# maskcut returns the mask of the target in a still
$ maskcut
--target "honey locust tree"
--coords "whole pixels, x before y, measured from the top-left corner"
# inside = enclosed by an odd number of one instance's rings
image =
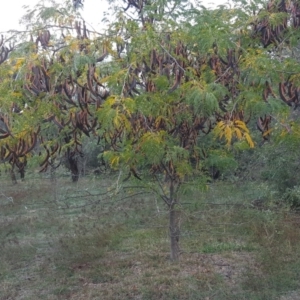
[[[299,167],[298,161],[299,157],[299,106],[300,101],[299,76],[300,72],[299,65],[299,36],[300,32],[299,27],[300,23],[299,14],[300,10],[298,1],[269,1],[262,5],[260,11],[256,6],[256,12],[252,17],[249,23],[252,27],[252,36],[255,38],[250,45],[254,43],[260,42],[263,47],[260,48],[260,54],[258,58],[263,62],[262,55],[272,58],[265,71],[262,63],[256,65],[261,68],[256,73],[260,75],[263,70],[263,77],[266,81],[263,93],[264,103],[260,110],[260,115],[257,120],[257,127],[263,134],[264,143],[268,142],[265,150],[264,161],[268,167],[264,175],[270,174],[267,177],[277,191],[284,194],[281,199],[287,198],[290,202],[291,206],[297,207],[299,202],[297,198],[298,180],[294,175]],[[274,110],[275,106],[278,106],[279,110]]]
[[[73,180],[77,181],[79,173],[76,159],[81,153],[81,137],[95,135],[112,149],[104,154],[113,168],[123,168],[138,177],[137,170],[143,170],[155,179],[157,183],[154,189],[161,197],[169,209],[171,249],[171,260],[177,260],[179,253],[178,245],[179,233],[177,207],[180,203],[178,195],[182,183],[201,171],[202,161],[205,157],[202,150],[201,136],[210,133],[213,127],[217,125],[219,136],[225,135],[228,146],[234,137],[247,140],[251,147],[253,143],[246,126],[242,109],[235,104],[227,112],[226,103],[232,103],[239,94],[238,80],[240,72],[237,62],[236,36],[231,34],[234,27],[231,15],[225,11],[195,10],[185,1],[125,1],[125,7],[116,7],[116,21],[110,23],[103,34],[87,28],[85,22],[74,8],[72,2],[67,2],[63,5],[51,1],[51,6],[44,6],[43,1],[23,18],[28,30],[13,33],[1,42],[1,140],[1,159],[23,172],[28,158],[34,154],[40,153],[39,160],[42,170],[55,167],[65,158],[69,163]],[[202,22],[201,18],[210,25],[204,32],[202,40],[211,38],[211,30],[223,27],[222,44],[227,62],[222,62],[217,43],[208,39],[203,50],[187,22]]]
[[[118,21],[111,24],[110,30],[116,38],[116,57],[110,64],[115,71],[106,78],[110,85],[111,96],[98,113],[98,120],[102,120],[100,131],[112,148],[104,154],[113,168],[127,169],[134,176],[143,180],[142,173],[153,177],[156,183],[155,187],[151,186],[161,197],[168,207],[171,248],[171,260],[177,260],[179,255],[179,235],[178,212],[180,205],[179,192],[183,184],[196,177],[203,171],[203,166],[208,155],[203,151],[206,147],[205,143],[208,133],[222,139],[224,150],[222,154],[234,147],[241,149],[254,146],[248,127],[258,128],[262,135],[259,141],[269,141],[272,129],[280,128],[281,132],[288,132],[289,128],[281,121],[289,112],[287,105],[297,110],[299,98],[297,83],[299,71],[297,60],[286,53],[296,51],[299,35],[298,4],[282,1],[271,1],[266,3],[235,1],[234,9],[220,7],[216,9],[195,8],[187,2],[143,1],[122,1],[126,4],[118,12]]]
[[[110,1],[115,8],[112,21],[106,23],[106,30],[101,33],[88,27],[71,0],[59,5],[52,1],[48,7],[41,3],[24,17],[27,27],[26,32],[16,32],[1,43],[1,83],[0,88],[1,116],[0,133],[1,159],[20,169],[34,152],[41,153],[39,160],[42,170],[50,167],[55,168],[64,158],[68,160],[74,181],[78,180],[79,171],[76,158],[82,154],[81,141],[83,136],[95,136],[110,148],[103,155],[113,168],[119,169],[140,179],[161,197],[168,207],[171,248],[171,260],[178,260],[180,191],[183,185],[202,174],[205,160],[208,156],[205,143],[207,135],[221,138],[222,156],[235,145],[241,148],[254,146],[247,124],[256,123],[264,138],[268,140],[270,133],[270,122],[282,109],[280,97],[274,92],[292,61],[283,63],[276,57],[287,33],[281,25],[284,20],[282,12],[275,11],[275,19],[262,8],[260,14],[252,11],[259,6],[236,3],[235,10],[222,7],[215,9],[195,8],[187,1],[164,1],[132,0],[127,1]],[[286,94],[295,92],[286,85],[281,86]],[[296,36],[295,29],[291,27],[290,36]]]
[[[126,170],[143,181],[149,180],[148,184],[161,198],[166,203],[169,213],[169,227],[171,246],[171,260],[179,260],[179,224],[180,190],[183,184],[196,177],[203,171],[203,162],[207,156],[203,150],[206,135],[211,134],[224,138],[224,154],[234,141],[239,141],[250,147],[255,146],[246,124],[249,120],[250,112],[247,108],[247,101],[253,101],[254,94],[257,101],[262,101],[262,86],[257,90],[242,84],[244,79],[251,70],[247,69],[248,57],[241,43],[251,43],[251,37],[240,33],[239,28],[240,24],[236,17],[240,14],[246,20],[246,14],[238,10],[216,9],[218,10],[194,9],[187,2],[184,8],[182,2],[148,1],[123,1],[127,4],[119,10],[117,21],[112,24],[109,29],[116,38],[116,57],[109,63],[114,72],[105,79],[109,84],[111,95],[96,114],[101,123],[99,131],[111,146],[111,150],[104,153],[112,168]],[[154,186],[148,176],[153,178]]]
[[[1,156],[1,161],[11,163],[12,171],[16,167],[24,176],[24,169],[29,156],[35,153],[40,153],[39,160],[42,172],[50,168],[55,169],[62,161],[66,161],[71,171],[73,181],[77,181],[79,175],[78,158],[82,155],[81,142],[82,136],[97,136],[98,121],[95,113],[109,94],[109,90],[100,81],[99,65],[107,56],[111,50],[113,41],[109,40],[107,36],[87,29],[85,22],[74,8],[72,1],[60,4],[50,0],[48,7],[41,1],[33,11],[29,10],[22,20],[26,25],[25,31],[7,33],[1,40],[1,58],[0,62],[1,82],[0,92],[1,110],[1,134],[0,138]]]

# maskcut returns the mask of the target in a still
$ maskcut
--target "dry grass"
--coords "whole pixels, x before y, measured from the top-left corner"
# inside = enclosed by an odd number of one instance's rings
[[[267,210],[258,210],[248,205],[256,195],[252,195],[252,189],[229,187],[225,184],[217,185],[206,193],[193,193],[186,195],[182,218],[181,258],[179,263],[170,263],[168,250],[167,213],[162,203],[158,203],[151,195],[141,194],[127,198],[124,196],[107,196],[114,182],[114,178],[84,179],[74,185],[66,178],[53,182],[44,178],[33,178],[14,187],[9,181],[2,180],[0,186],[0,227],[0,300],[17,299],[156,299],[273,299],[284,300],[298,299],[300,272],[300,217],[296,214]]]

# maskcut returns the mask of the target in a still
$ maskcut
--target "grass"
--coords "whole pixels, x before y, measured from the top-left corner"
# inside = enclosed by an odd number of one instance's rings
[[[169,262],[168,215],[164,205],[151,194],[141,194],[137,191],[116,194],[114,177],[83,178],[76,184],[71,183],[68,178],[61,178],[54,182],[42,177],[33,176],[24,182],[13,185],[3,177],[0,184],[0,300],[31,299],[156,299],[276,299],[281,300],[296,299],[300,297],[300,216],[283,210],[258,209],[250,204],[261,194],[270,200],[265,188],[249,184],[238,187],[225,182],[215,183],[206,191],[191,191],[182,196],[181,233],[180,245],[182,254],[178,263]]]

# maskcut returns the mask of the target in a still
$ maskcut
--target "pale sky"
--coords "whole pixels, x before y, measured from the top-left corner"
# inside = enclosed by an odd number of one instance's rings
[[[0,10],[0,32],[6,31],[12,29],[20,29],[19,21],[24,14],[25,14],[25,10],[23,8],[24,5],[27,5],[33,7],[41,0],[7,0]],[[103,15],[103,11],[108,9],[106,1],[96,0],[85,0],[84,3],[83,17],[90,23],[92,23],[92,25],[97,27],[101,20]],[[59,0],[56,1],[59,2]]]
[[[6,0],[4,6],[3,4],[0,10],[0,32],[6,31],[12,29],[20,29],[19,21],[26,11],[22,8],[25,4],[33,8],[35,4],[42,0]],[[107,2],[104,0],[84,0],[84,9],[82,14],[86,21],[98,29],[99,28],[99,24],[103,16],[103,12],[109,9]],[[227,0],[211,0],[208,2],[213,2],[215,5],[227,2]],[[203,3],[207,2],[204,0]]]

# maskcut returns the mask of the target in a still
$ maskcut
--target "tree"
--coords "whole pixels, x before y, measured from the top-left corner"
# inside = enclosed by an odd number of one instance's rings
[[[236,2],[236,9],[195,10],[191,7],[180,11],[184,21],[178,15],[179,3],[173,2],[172,10],[165,14],[165,2],[129,1],[122,10],[131,12],[129,19],[120,13],[120,21],[113,25],[114,33],[117,37],[117,59],[113,64],[119,66],[119,73],[115,72],[117,83],[114,87],[115,96],[103,104],[104,110],[99,111],[99,120],[106,120],[105,116],[112,116],[107,123],[115,125],[106,127],[104,122],[101,127],[113,149],[105,153],[113,168],[127,168],[138,179],[137,169],[146,170],[159,182],[156,191],[167,205],[169,210],[169,222],[171,245],[171,260],[178,260],[178,249],[179,231],[176,208],[180,205],[179,190],[184,182],[202,170],[202,162],[207,156],[203,155],[202,136],[213,132],[225,141],[228,148],[237,140],[253,148],[254,144],[246,124],[253,118],[264,140],[269,140],[271,129],[271,121],[278,124],[278,120],[285,112],[280,98],[290,106],[297,108],[298,98],[298,90],[291,82],[282,83],[282,78],[291,73],[290,64],[295,62],[287,60],[282,53],[296,39],[298,23],[296,4],[272,1],[257,13],[258,6]],[[288,27],[288,16],[293,20],[292,26]],[[275,91],[279,83],[279,94]],[[159,14],[162,10],[164,18]],[[284,131],[288,128],[283,126]]]
[[[247,119],[243,110],[246,102],[244,90],[240,85],[242,71],[239,66],[239,61],[242,55],[242,48],[235,46],[240,34],[232,34],[237,25],[232,21],[234,16],[224,10],[208,11],[197,11],[190,9],[186,14],[180,13],[188,19],[181,22],[178,14],[179,3],[173,2],[171,13],[164,15],[164,20],[150,8],[152,2],[144,1],[129,1],[123,11],[131,10],[132,16],[128,19],[120,12],[119,21],[111,27],[116,38],[116,58],[113,62],[115,72],[107,79],[114,83],[111,87],[112,96],[103,104],[103,109],[99,110],[98,117],[101,123],[100,127],[104,137],[113,148],[104,154],[112,168],[125,169],[138,179],[142,176],[136,170],[142,170],[148,175],[152,176],[157,183],[155,187],[151,186],[167,205],[169,212],[169,226],[171,246],[171,260],[179,260],[179,222],[178,218],[180,202],[179,193],[181,185],[202,171],[202,161],[205,157],[201,143],[202,137],[210,133],[215,127],[215,133],[222,138],[224,135],[228,148],[234,139],[243,140],[253,147],[254,145],[246,125]],[[213,30],[220,35],[220,44],[209,32]],[[195,30],[203,35],[200,42],[197,37]],[[164,11],[165,6],[157,7],[157,11]],[[219,28],[223,28],[222,34],[218,33]],[[193,27],[188,24],[197,23]],[[164,5],[163,1],[156,3]],[[151,16],[147,15],[151,10]]]
[[[2,41],[2,70],[3,78],[2,87],[3,118],[9,115],[5,123],[7,131],[3,131],[3,140],[1,145],[3,161],[8,161],[14,167],[24,169],[20,162],[25,162],[30,151],[39,147],[39,152],[43,152],[44,157],[40,162],[43,171],[50,167],[54,168],[66,157],[71,172],[73,181],[77,181],[79,174],[77,163],[78,156],[82,154],[80,136],[85,135],[96,134],[97,119],[94,113],[108,95],[108,91],[98,80],[95,72],[96,64],[104,60],[108,53],[105,39],[89,39],[87,34],[94,34],[87,30],[85,23],[76,18],[75,12],[70,4],[65,7],[54,3],[54,7],[45,7],[41,4],[37,6],[37,10],[28,13],[24,18],[28,25],[27,35],[18,34],[15,36],[17,44],[8,48]],[[8,58],[8,52],[12,53]]]
[[[171,260],[178,260],[180,188],[204,172],[204,161],[208,156],[205,144],[207,134],[222,139],[217,145],[223,147],[225,154],[234,144],[244,148],[254,146],[247,124],[256,123],[265,140],[270,136],[270,122],[276,119],[273,114],[282,113],[282,106],[274,90],[279,85],[281,98],[290,105],[298,94],[296,87],[289,83],[278,84],[292,72],[298,72],[298,66],[293,65],[294,61],[279,55],[298,36],[294,29],[284,25],[288,13],[283,10],[281,2],[272,6],[276,12],[270,11],[270,6],[256,14],[257,6],[236,2],[235,10],[222,7],[215,9],[195,8],[187,1],[167,1],[129,0],[122,3],[115,11],[117,18],[108,24],[105,34],[88,28],[73,2],[62,5],[53,2],[49,8],[39,4],[34,12],[30,12],[23,18],[27,23],[27,32],[15,34],[15,46],[7,46],[8,40],[2,42],[0,100],[3,109],[1,113],[1,158],[20,168],[34,151],[43,153],[40,162],[43,171],[49,167],[55,167],[65,156],[69,162],[73,181],[78,181],[77,157],[82,154],[81,137],[94,135],[110,147],[103,155],[112,168],[120,169],[138,179],[153,178],[148,186],[161,197],[168,207],[171,248]]]

